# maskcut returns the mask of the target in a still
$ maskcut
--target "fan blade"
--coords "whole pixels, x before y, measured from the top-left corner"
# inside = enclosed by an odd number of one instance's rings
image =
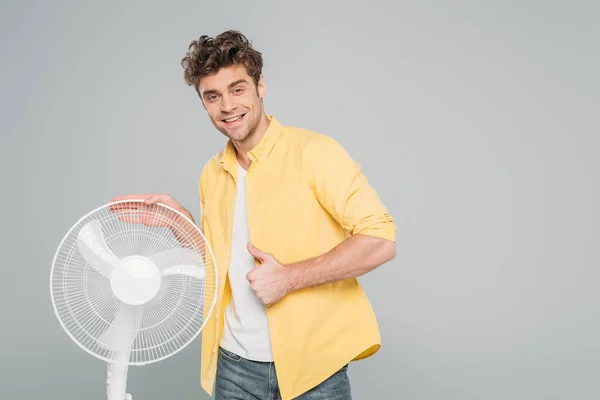
[[[166,276],[179,274],[194,277],[199,279],[203,279],[205,275],[205,270],[203,257],[194,250],[187,248],[179,248],[175,249],[171,249],[157,253],[150,257],[150,258],[157,266],[161,272],[161,275]]]
[[[128,357],[130,348],[138,333],[141,323],[143,307],[137,306],[133,306],[122,303],[114,319],[109,327],[98,339],[100,345],[108,350],[112,351],[121,355]]]
[[[110,249],[106,243],[101,228],[101,223],[97,220],[92,220],[82,227],[78,234],[77,241],[79,250],[83,257],[93,268],[104,276],[109,277],[112,270],[120,261]]]
[[[194,277],[198,279],[203,279],[205,276],[205,269],[194,265],[184,264],[180,264],[175,266],[169,267],[162,271],[162,276],[175,275],[184,275]]]

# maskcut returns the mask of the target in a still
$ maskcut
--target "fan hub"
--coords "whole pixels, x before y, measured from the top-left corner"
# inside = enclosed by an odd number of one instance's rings
[[[161,276],[158,267],[149,259],[145,257],[137,255],[133,255],[122,259],[120,265],[115,267],[112,272],[110,278],[111,289],[117,298],[126,304],[135,305],[139,305],[144,304],[151,300],[157,294],[161,284]]]

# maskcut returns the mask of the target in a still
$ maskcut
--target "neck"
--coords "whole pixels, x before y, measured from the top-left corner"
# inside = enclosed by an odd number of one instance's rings
[[[251,163],[248,154],[251,150],[255,148],[264,136],[269,126],[269,121],[265,113],[263,113],[257,125],[243,141],[232,141],[237,151],[237,158],[241,165],[244,169],[248,169]]]

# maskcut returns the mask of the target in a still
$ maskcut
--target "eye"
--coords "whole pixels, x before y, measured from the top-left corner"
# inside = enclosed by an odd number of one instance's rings
[[[212,101],[216,100],[217,96],[215,95],[209,95],[206,97],[207,101]]]
[[[244,90],[243,88],[239,87],[235,89],[234,90],[234,94],[242,94]]]

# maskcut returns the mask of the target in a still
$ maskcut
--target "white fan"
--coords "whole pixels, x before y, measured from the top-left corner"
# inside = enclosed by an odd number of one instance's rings
[[[50,289],[55,313],[66,333],[84,350],[107,363],[107,400],[123,400],[133,398],[126,391],[128,365],[143,365],[162,360],[180,351],[196,338],[203,328],[216,303],[218,280],[214,255],[199,228],[180,212],[163,204],[145,205],[142,200],[124,200],[99,207],[83,217],[68,231],[56,251],[51,270]]]

